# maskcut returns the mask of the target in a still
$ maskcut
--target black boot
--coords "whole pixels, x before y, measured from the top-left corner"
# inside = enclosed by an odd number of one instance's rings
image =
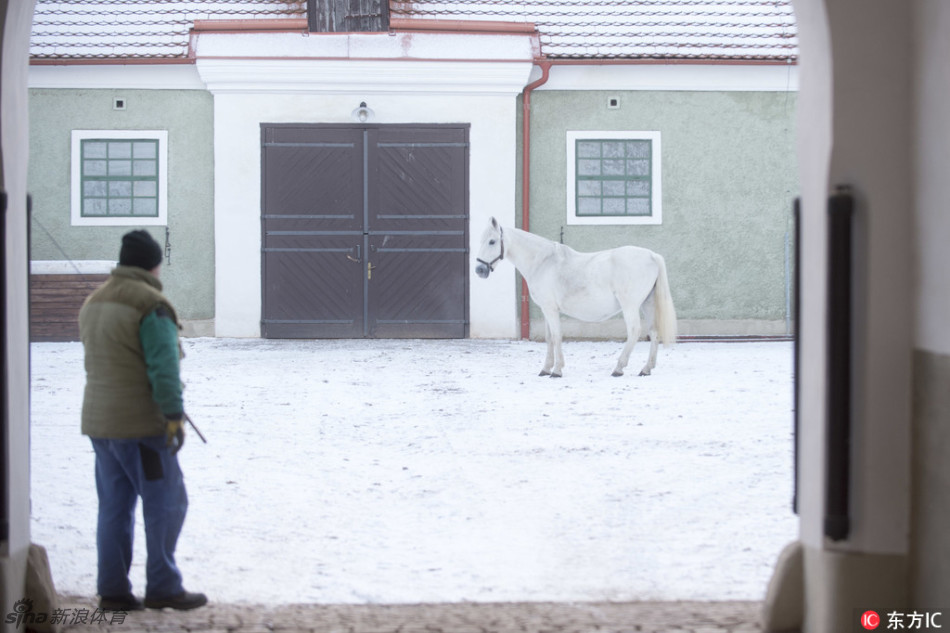
[[[104,611],[136,611],[144,609],[143,603],[132,594],[123,596],[109,597],[105,596],[101,596],[99,602],[99,608]]]
[[[193,593],[185,591],[178,595],[165,598],[155,599],[146,597],[144,606],[151,609],[156,609],[171,608],[177,610],[188,610],[198,608],[207,604],[207,597],[202,593]]]

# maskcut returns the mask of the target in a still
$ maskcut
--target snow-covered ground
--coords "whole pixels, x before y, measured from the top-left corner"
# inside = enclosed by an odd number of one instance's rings
[[[611,378],[619,342],[566,342],[564,379],[539,378],[545,348],[538,342],[479,340],[428,341],[406,340],[296,341],[185,339],[186,408],[209,442],[205,445],[191,432],[180,457],[192,501],[177,553],[187,586],[219,602],[284,603],[761,599],[779,549],[797,537],[797,520],[791,512],[791,343],[684,343],[661,351],[653,377],[635,376],[648,348],[638,344],[627,377]],[[44,343],[32,345],[32,539],[47,548],[59,592],[94,595],[96,499],[91,445],[78,431],[84,376],[80,343]],[[132,578],[137,595],[144,592],[144,535],[139,518]]]

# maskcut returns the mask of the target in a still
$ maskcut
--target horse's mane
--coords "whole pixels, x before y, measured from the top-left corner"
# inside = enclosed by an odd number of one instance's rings
[[[503,231],[511,231],[522,239],[537,247],[551,246],[556,244],[555,242],[536,234],[516,228],[504,228]]]
[[[577,252],[573,248],[562,243],[554,241],[536,234],[515,228],[514,229],[504,228],[503,231],[514,231],[526,242],[539,249],[546,248],[555,251],[560,248],[572,252]]]

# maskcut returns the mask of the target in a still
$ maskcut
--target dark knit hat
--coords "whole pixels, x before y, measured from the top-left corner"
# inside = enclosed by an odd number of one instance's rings
[[[119,265],[139,267],[150,271],[162,263],[163,255],[162,248],[151,236],[146,230],[135,230],[123,235],[119,259]]]

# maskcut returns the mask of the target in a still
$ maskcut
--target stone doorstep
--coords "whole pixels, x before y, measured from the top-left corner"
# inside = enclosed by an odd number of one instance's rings
[[[199,631],[203,633],[262,633],[302,631],[328,633],[481,633],[485,632],[566,633],[615,632],[626,631],[648,633],[675,632],[742,633],[759,631],[758,622],[761,602],[648,602],[626,603],[458,603],[403,605],[276,605],[212,604],[192,611],[150,610],[129,613],[122,623],[66,626],[65,631],[83,631],[102,630],[123,633],[178,631]],[[60,598],[60,608],[69,611],[82,608],[95,610],[95,599],[66,596]]]

